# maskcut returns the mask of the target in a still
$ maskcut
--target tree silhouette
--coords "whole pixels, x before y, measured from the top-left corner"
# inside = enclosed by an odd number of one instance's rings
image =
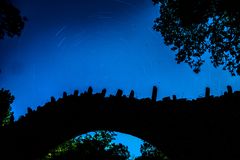
[[[90,160],[107,160],[105,159],[112,160],[127,160],[130,156],[130,154],[127,147],[121,144],[117,144],[112,142],[115,138],[116,134],[114,132],[106,131],[97,131],[93,134],[95,135],[87,134],[84,136],[80,136],[74,139],[72,139],[59,146],[55,149],[48,153],[48,155],[44,159],[59,160],[69,159],[73,160],[77,159]]]
[[[2,88],[0,91],[0,127],[2,127],[13,123],[14,119],[13,116],[13,112],[11,110],[11,106],[10,106],[13,102],[14,101],[14,97],[10,92],[9,90],[6,90]]]
[[[20,36],[21,32],[24,27],[24,24],[27,19],[26,18],[26,17],[21,16],[20,11],[8,0],[0,0],[0,39],[4,39],[7,36],[12,38],[12,37],[16,36]]]
[[[152,0],[155,5],[160,3],[160,16],[155,19],[153,29],[160,32],[164,39],[164,43],[168,46],[170,46],[172,50],[177,52],[176,57],[177,63],[185,62],[192,68],[194,72],[198,73],[202,64],[205,62],[202,57],[204,53],[210,53],[210,58],[214,67],[222,66],[223,70],[228,70],[233,76],[240,75],[240,41],[239,37],[240,33],[240,11],[237,4],[237,1],[231,0],[201,0],[197,1],[189,0]]]
[[[142,155],[136,158],[135,160],[168,160],[168,158],[165,154],[149,143],[145,141],[144,142],[141,146],[140,149],[140,151]]]

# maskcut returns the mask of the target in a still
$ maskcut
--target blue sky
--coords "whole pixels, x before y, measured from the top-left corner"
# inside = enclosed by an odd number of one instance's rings
[[[169,47],[165,46],[162,38],[160,34],[152,30],[153,20],[159,15],[159,10],[158,6],[153,6],[151,0],[91,0],[87,1],[75,0],[33,0],[13,0],[14,3],[28,19],[28,20],[20,38],[6,39],[0,42],[0,66],[1,70],[0,77],[0,87],[9,89],[16,98],[12,106],[16,118],[25,113],[27,107],[35,108],[49,101],[50,96],[61,97],[64,90],[71,94],[76,88],[81,92],[86,91],[89,86],[93,87],[94,92],[98,92],[105,88],[107,89],[107,95],[116,93],[117,89],[123,89],[124,93],[128,95],[133,88],[137,98],[150,97],[152,86],[155,85],[158,87],[158,99],[175,94],[178,97],[184,97],[190,99],[204,96],[205,87],[210,86],[212,95],[219,95],[226,91],[226,85],[232,85],[234,90],[239,90],[240,86],[238,77],[233,77],[227,72],[213,68],[209,62],[206,63],[199,74],[195,74],[186,64],[176,64],[174,58],[174,54]]]

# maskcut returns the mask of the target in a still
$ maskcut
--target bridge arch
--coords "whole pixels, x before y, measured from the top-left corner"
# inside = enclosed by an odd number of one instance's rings
[[[120,89],[115,96],[105,97],[105,89],[102,93],[92,94],[92,90],[90,87],[88,91],[79,95],[77,90],[73,95],[68,95],[64,93],[62,98],[56,100],[53,96],[50,102],[46,103],[45,105],[34,110],[29,109],[27,114],[21,118],[12,126],[6,131],[1,132],[3,138],[1,138],[2,146],[5,146],[5,150],[2,150],[3,154],[11,151],[12,160],[16,157],[19,159],[31,160],[37,157],[45,155],[51,149],[64,142],[69,139],[76,137],[77,135],[86,133],[97,130],[110,130],[129,134],[144,140],[156,146],[161,150],[172,160],[180,160],[225,159],[230,157],[236,158],[238,149],[237,145],[240,141],[238,136],[239,132],[234,127],[237,123],[230,112],[226,109],[226,104],[230,105],[234,108],[240,104],[239,93],[229,95],[229,93],[222,97],[206,97],[198,100],[172,99],[167,98],[163,101],[157,101],[154,99],[135,99],[133,92],[129,97],[123,96]],[[208,105],[210,110],[200,110]],[[153,94],[157,94],[155,88]],[[177,113],[174,108],[178,108]],[[227,112],[222,112],[224,108]]]

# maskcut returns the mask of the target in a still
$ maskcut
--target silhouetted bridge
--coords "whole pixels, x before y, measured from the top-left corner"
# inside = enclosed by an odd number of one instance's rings
[[[67,95],[65,91],[62,97],[57,100],[51,96],[51,101],[40,107],[35,110],[29,108],[27,114],[23,116],[13,125],[7,128],[0,130],[0,146],[1,144],[0,156],[7,156],[7,159],[21,159],[28,160],[35,159],[44,155],[51,149],[64,142],[81,134],[97,130],[111,130],[126,133],[137,137],[147,141],[161,149],[171,160],[240,160],[240,133],[239,129],[240,111],[240,91],[233,92],[230,86],[227,86],[228,91],[224,95],[217,97],[211,96],[209,87],[206,91],[205,97],[192,100],[182,99],[177,99],[176,96],[163,98],[161,101],[156,101],[157,93],[157,87],[153,88],[152,98],[140,99],[135,99],[133,90],[128,97],[123,95],[122,90],[118,90],[116,96],[105,97],[106,89],[100,93],[92,94],[92,89],[90,86],[87,92],[80,94],[76,91],[71,95]]]

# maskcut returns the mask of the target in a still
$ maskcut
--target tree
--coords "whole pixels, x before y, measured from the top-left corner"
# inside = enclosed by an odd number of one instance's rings
[[[192,68],[194,72],[198,73],[202,64],[205,62],[202,57],[204,53],[210,53],[210,58],[214,67],[222,66],[223,70],[228,70],[233,76],[240,75],[240,38],[239,40],[240,32],[240,9],[238,8],[237,1],[231,0],[200,0],[196,1],[190,0],[152,0],[155,5],[160,3],[160,16],[155,19],[153,28],[163,36],[166,45],[171,47],[171,50],[176,51],[176,59],[177,63],[185,62]]]
[[[13,116],[13,112],[11,110],[11,106],[10,106],[13,102],[14,101],[14,97],[10,92],[9,90],[4,90],[3,87],[0,91],[0,127],[2,127],[10,124],[13,123],[14,119]]]
[[[167,156],[162,152],[155,147],[149,143],[147,142],[145,142],[141,145],[140,150],[140,151],[142,155],[136,158],[135,160],[168,160]]]
[[[27,19],[26,18],[26,17],[21,16],[20,11],[8,0],[0,0],[0,39],[4,39],[7,36],[12,38],[12,37],[16,36],[20,36],[21,32],[24,27],[24,24]]]
[[[130,154],[127,147],[121,144],[116,144],[112,142],[115,138],[116,134],[112,132],[106,131],[98,131],[93,135],[87,134],[84,136],[80,136],[76,138],[66,142],[50,152],[45,158],[45,159],[58,160],[68,159],[75,160],[79,159],[88,160],[97,160],[95,159],[102,160],[127,160],[130,156]]]

